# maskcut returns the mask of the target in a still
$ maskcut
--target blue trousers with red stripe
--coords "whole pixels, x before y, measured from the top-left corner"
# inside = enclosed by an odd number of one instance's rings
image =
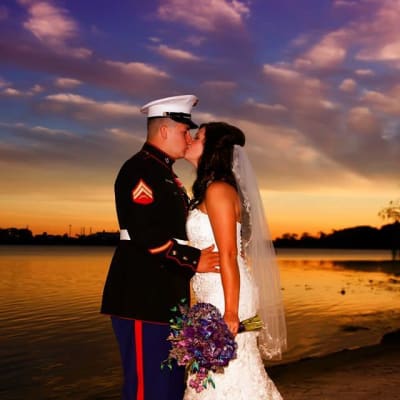
[[[175,366],[172,371],[165,367],[161,371],[161,364],[168,356],[170,344],[166,339],[169,333],[169,325],[149,323],[138,320],[132,320],[117,318],[119,317],[111,317],[113,329],[119,345],[124,376],[122,394],[122,400],[182,400],[184,391],[184,368]]]

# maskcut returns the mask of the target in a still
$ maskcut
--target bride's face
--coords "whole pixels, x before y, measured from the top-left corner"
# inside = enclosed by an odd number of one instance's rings
[[[189,145],[184,158],[196,167],[197,167],[198,163],[199,160],[203,152],[204,147],[205,135],[205,129],[206,128],[202,127],[196,133],[194,137]]]

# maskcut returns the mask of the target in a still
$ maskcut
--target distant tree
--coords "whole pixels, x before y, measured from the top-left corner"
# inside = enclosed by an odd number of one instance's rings
[[[294,233],[284,233],[282,236],[283,239],[288,240],[292,240],[294,241],[298,239],[298,235]]]
[[[297,240],[298,236],[297,234],[289,233],[284,233],[282,236],[274,240],[274,245],[277,247],[289,247],[287,248],[297,247]]]
[[[378,229],[368,226],[357,226],[355,227],[347,228],[339,230],[333,230],[331,234],[327,236],[324,240],[325,244],[330,248],[351,248],[366,249],[373,248],[378,245],[379,239],[379,233]]]
[[[31,243],[33,237],[32,232],[28,229],[20,229],[16,228],[12,228],[0,229],[0,244],[27,244]]]
[[[389,205],[380,210],[378,214],[381,218],[391,220],[395,223],[395,227],[398,228],[397,224],[400,224],[400,199],[389,202]],[[400,259],[400,238],[399,229],[394,229],[390,239],[391,250],[392,254],[392,260],[397,260],[395,259],[399,256]]]
[[[388,206],[384,207],[378,214],[381,218],[386,219],[393,220],[393,222],[400,222],[400,199],[396,199],[398,200],[390,201]]]

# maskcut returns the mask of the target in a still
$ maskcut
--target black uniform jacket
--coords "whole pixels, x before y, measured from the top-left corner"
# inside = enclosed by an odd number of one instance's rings
[[[120,240],[113,257],[104,288],[101,311],[103,313],[121,317],[155,322],[168,323],[171,317],[171,308],[176,305],[183,299],[189,299],[190,294],[189,281],[195,272],[200,256],[200,250],[183,244],[178,244],[175,239],[187,240],[185,226],[188,209],[188,197],[172,169],[173,159],[158,149],[146,143],[143,148],[122,166],[115,183],[115,198],[120,229],[127,229],[131,240]]]

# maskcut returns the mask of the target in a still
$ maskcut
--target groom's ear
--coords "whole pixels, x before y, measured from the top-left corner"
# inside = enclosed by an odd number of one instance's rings
[[[160,124],[159,130],[161,138],[165,140],[168,138],[168,128],[167,124],[162,124],[161,126]]]

